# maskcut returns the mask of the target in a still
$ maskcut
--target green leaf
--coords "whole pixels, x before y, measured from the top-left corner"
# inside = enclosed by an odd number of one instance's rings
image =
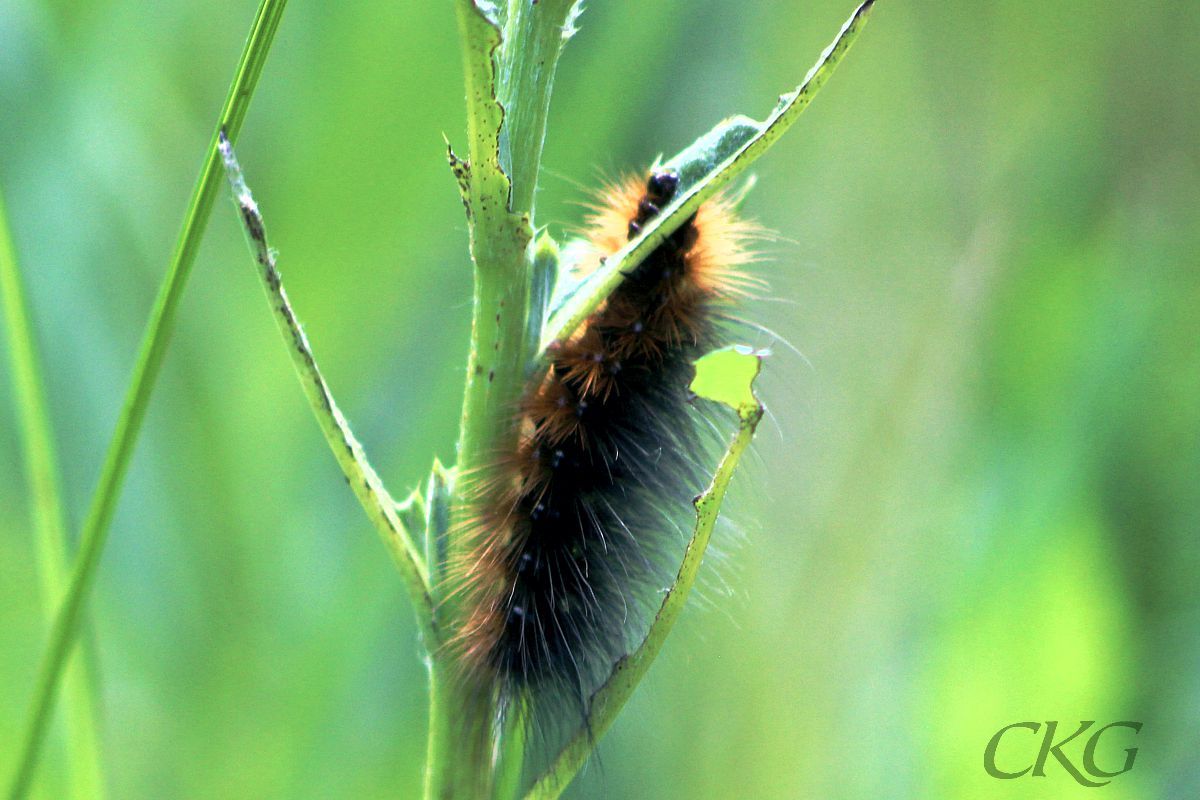
[[[725,121],[666,163],[680,173],[684,184],[669,205],[644,227],[640,235],[607,259],[602,267],[593,272],[555,312],[541,339],[541,353],[556,341],[564,340],[597,309],[621,281],[623,275],[635,267],[693,214],[703,202],[744,171],[767,151],[792,125],[824,84],[863,28],[875,0],[868,0],[857,8],[799,86],[792,92],[782,96],[773,110],[762,123],[741,115]]]
[[[764,352],[737,345],[713,351],[695,362],[695,375],[689,387],[695,395],[724,404],[741,414],[759,405],[753,391],[753,383],[761,369]]]
[[[677,192],[685,192],[704,182],[705,178],[718,170],[722,164],[732,157],[744,146],[762,133],[762,124],[744,115],[737,115],[723,121],[668,161],[660,165],[664,169],[673,170],[680,177]]]
[[[548,232],[543,231],[534,243],[531,267],[532,276],[529,314],[527,322],[528,339],[531,343],[537,341],[545,324],[560,274],[561,266],[561,254],[557,243]],[[531,373],[536,365],[536,360],[531,359],[526,371]]]
[[[431,572],[431,590],[434,594],[435,605],[438,600],[438,592],[445,585],[444,576],[440,571],[445,569],[447,562],[448,539],[451,522],[451,508],[455,479],[454,468],[447,468],[435,457],[422,505],[425,513],[423,524],[426,540],[426,561]]]
[[[397,502],[395,506],[395,511],[405,529],[409,531],[424,530],[427,513],[425,503],[425,494],[417,488],[412,490],[405,499]]]
[[[696,362],[696,376],[691,388],[698,395],[727,405],[738,411],[738,428],[717,467],[709,487],[695,500],[696,517],[693,531],[675,580],[667,592],[644,640],[634,651],[617,662],[606,680],[591,698],[587,723],[580,728],[526,795],[526,800],[552,800],[560,796],[586,760],[594,746],[611,725],[657,656],[680,615],[696,579],[725,495],[739,460],[749,445],[764,411],[753,392],[753,383],[761,368],[762,354],[744,347],[732,347],[710,353]]]

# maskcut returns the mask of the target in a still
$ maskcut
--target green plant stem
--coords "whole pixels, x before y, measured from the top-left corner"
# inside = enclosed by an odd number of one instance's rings
[[[522,367],[532,347],[526,324],[531,286],[524,259],[532,233],[528,214],[513,213],[510,204],[512,184],[500,165],[500,137],[505,113],[496,98],[497,69],[496,56],[501,44],[500,23],[472,0],[458,0],[455,4],[462,50],[467,101],[467,162],[450,156],[467,212],[474,275],[473,320],[458,444],[457,482],[445,552],[448,563],[460,562],[469,545],[462,534],[470,517],[469,500],[487,480],[489,461],[516,437],[512,421],[504,419],[503,409],[513,409],[520,388]],[[491,742],[494,713],[492,698],[467,691],[454,677],[448,654],[429,654],[429,732],[424,795],[430,800],[461,800],[491,795]],[[453,618],[458,594],[444,563],[434,566],[439,613]]]
[[[27,302],[8,224],[4,199],[0,193],[0,297],[3,301],[7,346],[10,355],[14,393],[19,423],[18,428],[29,496],[42,599],[47,620],[52,623],[57,604],[67,585],[69,567],[65,512],[60,490],[56,451]],[[86,653],[81,653],[66,665],[64,711],[67,723],[67,741],[71,795],[79,800],[100,800],[105,794],[92,676]]]
[[[499,163],[501,131],[505,114],[496,97],[497,67],[495,60],[501,41],[497,22],[487,16],[472,0],[456,2],[462,44],[468,103],[468,159],[465,163],[453,158],[468,213],[471,255],[474,266],[473,324],[458,448],[458,472],[460,479],[455,506],[460,515],[465,505],[461,500],[485,477],[479,474],[515,435],[510,412],[523,384],[524,357],[533,349],[525,322],[531,290],[526,251],[533,234],[527,209],[510,209],[513,185]],[[451,542],[451,559],[459,542]],[[508,52],[519,53],[515,46]]]
[[[745,399],[737,404],[739,426],[715,472],[709,487],[695,501],[696,517],[695,526],[675,581],[668,590],[646,636],[637,649],[617,662],[606,680],[591,698],[587,724],[577,732],[527,794],[524,800],[553,800],[561,795],[584,763],[600,738],[609,728],[657,656],[680,615],[696,579],[725,495],[739,460],[751,442],[764,410],[752,393],[751,384],[758,371],[756,363],[745,385]]]
[[[258,273],[278,328],[283,338],[304,392],[320,428],[346,480],[382,539],[407,586],[426,650],[436,650],[439,641],[434,622],[434,612],[427,571],[423,557],[398,513],[398,507],[370,463],[335,400],[318,366],[307,338],[289,301],[267,235],[264,221],[245,181],[229,140],[221,136],[219,146],[251,251],[259,268]]]
[[[449,563],[459,561],[470,545],[464,538],[474,496],[491,480],[499,453],[511,452],[517,442],[513,414],[538,342],[531,328],[533,285],[530,252],[533,204],[555,67],[570,25],[574,4],[569,0],[549,0],[535,4],[513,0],[502,8],[483,7],[472,0],[456,0],[467,96],[468,144],[466,161],[449,154],[467,210],[474,275],[473,323],[458,447],[457,479],[445,552]],[[430,733],[425,796],[442,800],[486,797],[492,795],[494,699],[467,691],[454,680],[448,654],[433,653],[430,660]],[[441,563],[432,566],[439,612],[452,617],[459,592]]]
[[[287,0],[262,0],[206,154],[205,162],[190,199],[184,223],[165,278],[155,302],[113,436],[102,467],[100,478],[82,529],[79,553],[68,589],[57,614],[39,670],[28,721],[19,749],[18,767],[8,790],[11,800],[24,797],[30,785],[64,663],[79,630],[79,621],[106,539],[125,474],[166,349],[178,306],[220,183],[222,168],[217,146],[218,132],[223,129],[236,140]]]
[[[542,0],[534,4],[526,0],[509,0],[499,58],[496,93],[505,113],[500,139],[501,166],[512,182],[511,209],[528,214],[533,219],[538,175],[557,63],[567,41],[574,33],[573,19],[578,10],[576,0]]]

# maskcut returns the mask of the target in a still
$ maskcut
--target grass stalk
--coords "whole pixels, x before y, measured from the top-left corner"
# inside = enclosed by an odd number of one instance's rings
[[[41,596],[48,624],[53,622],[54,614],[68,582],[69,568],[66,515],[61,493],[59,472],[53,432],[30,315],[3,197],[0,193],[0,296],[4,312],[6,344],[10,358],[19,437],[29,499]],[[105,795],[94,684],[86,652],[69,661],[64,678],[64,715],[66,719],[68,770],[71,796],[80,800],[101,800]]]
[[[80,618],[104,547],[117,500],[167,346],[182,295],[220,184],[222,166],[218,148],[218,133],[224,129],[233,140],[240,129],[288,0],[262,0],[206,153],[204,164],[189,202],[182,229],[152,311],[123,404],[81,532],[79,553],[65,596],[59,608],[39,667],[28,720],[20,745],[16,771],[9,786],[9,800],[18,800],[27,794],[53,706],[64,663],[78,635]]]

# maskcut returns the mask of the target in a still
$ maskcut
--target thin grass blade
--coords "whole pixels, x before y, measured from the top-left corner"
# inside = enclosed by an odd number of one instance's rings
[[[2,195],[0,195],[0,299],[3,305],[7,349],[9,353],[18,420],[18,431],[28,490],[43,607],[49,624],[53,623],[57,605],[66,588],[69,574],[66,515],[62,497],[54,438],[29,311]],[[69,783],[72,796],[80,800],[101,800],[106,795],[95,706],[95,691],[87,653],[82,652],[66,665],[64,714],[66,719]]]
[[[65,597],[61,603],[41,662],[23,741],[17,746],[18,763],[8,791],[9,800],[20,800],[28,792],[64,665],[79,632],[79,621],[101,556],[127,469],[165,353],[182,294],[220,185],[222,168],[217,146],[218,131],[223,130],[236,139],[288,0],[262,0],[206,153],[205,162],[190,199],[181,233],[153,308],[124,401],[80,537],[80,549]]]

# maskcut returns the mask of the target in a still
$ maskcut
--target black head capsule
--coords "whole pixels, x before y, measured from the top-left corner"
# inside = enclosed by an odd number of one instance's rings
[[[641,233],[644,225],[650,220],[659,215],[662,208],[671,201],[677,189],[679,180],[677,174],[670,170],[662,170],[652,174],[647,181],[646,194],[639,200],[635,217],[628,225],[627,238],[631,240]]]
[[[661,170],[651,175],[647,183],[647,198],[660,207],[670,202],[673,198],[678,188],[679,182],[678,174],[672,170]]]

